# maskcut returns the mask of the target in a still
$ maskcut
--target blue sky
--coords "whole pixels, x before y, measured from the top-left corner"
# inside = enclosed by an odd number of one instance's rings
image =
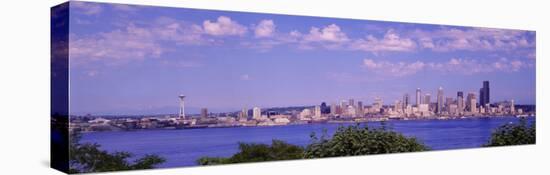
[[[478,95],[483,80],[491,81],[491,102],[514,99],[518,104],[535,104],[535,32],[529,31],[435,25],[280,15],[202,10],[191,9],[76,2],[72,2],[70,21],[70,88],[71,112],[75,114],[132,114],[177,113],[178,94],[187,94],[186,109],[192,114],[205,107],[214,112],[237,110],[242,108],[305,105],[319,104],[324,101],[330,103],[351,98],[371,104],[375,97],[381,97],[386,104],[392,104],[406,93],[413,95],[417,87],[424,93],[431,93],[433,99],[438,87],[442,86],[446,97],[456,97],[456,91],[474,92]]]

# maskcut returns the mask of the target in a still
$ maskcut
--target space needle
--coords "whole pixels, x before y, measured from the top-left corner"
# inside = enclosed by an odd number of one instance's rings
[[[179,114],[179,118],[184,119],[185,119],[185,114],[184,105],[185,105],[184,98],[187,97],[183,95],[179,95],[180,101]]]

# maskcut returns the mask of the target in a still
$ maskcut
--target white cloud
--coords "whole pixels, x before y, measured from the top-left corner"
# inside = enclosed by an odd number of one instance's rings
[[[75,12],[87,15],[96,15],[102,12],[103,10],[102,6],[100,4],[87,2],[73,1],[71,1],[70,4],[71,7],[75,8]]]
[[[383,38],[379,39],[369,34],[365,39],[361,39],[355,40],[351,46],[351,49],[355,50],[359,50],[372,52],[389,51],[412,51],[416,49],[417,45],[412,39],[408,38],[402,38],[399,34],[392,30],[388,30]]]
[[[247,28],[232,20],[228,17],[224,16],[220,16],[217,20],[213,22],[209,20],[204,21],[203,23],[204,33],[216,36],[235,35],[243,35],[247,32]]]
[[[534,66],[520,60],[510,60],[503,58],[489,62],[483,62],[473,59],[469,59],[453,58],[445,62],[425,62],[421,61],[409,62],[398,61],[400,62],[380,61],[375,60],[366,58],[368,59],[364,59],[361,66],[366,70],[380,75],[384,75],[390,77],[401,77],[415,74],[421,71],[433,71],[452,74],[472,75],[480,73],[503,72],[516,72],[521,70],[521,69],[533,67]]]
[[[376,72],[374,73],[382,74],[390,76],[393,76],[400,77],[414,74],[424,69],[426,65],[426,64],[420,61],[412,62],[413,63],[398,62],[394,63],[387,61],[382,61],[376,62],[375,60],[371,59],[364,59],[363,61],[363,65],[362,65],[366,70]]]
[[[180,45],[198,45],[214,43],[214,40],[204,38],[202,35],[203,32],[200,26],[179,21],[168,18],[162,18],[152,23],[140,26],[130,23],[124,28],[111,31],[88,35],[82,35],[70,34],[70,53],[71,63],[77,65],[95,61],[103,61],[107,64],[114,65],[140,60],[147,58],[158,58],[164,53],[171,50],[169,46],[160,44],[164,41],[168,41]]]
[[[534,48],[535,44],[534,41],[529,41],[525,36],[529,31],[484,28],[469,28],[465,29],[455,28],[443,28],[433,31],[417,30],[409,34],[411,38],[417,39],[422,47],[436,51],[442,52],[459,50],[476,51],[495,51],[499,50],[504,51],[508,51],[523,48]]]
[[[260,38],[265,37],[269,37],[273,36],[274,32],[275,32],[276,26],[273,21],[274,20],[262,20],[255,28],[255,37]]]
[[[81,36],[71,35],[70,38],[69,54],[73,64],[77,64],[94,61],[109,59],[108,64],[116,64],[136,60],[141,60],[147,57],[158,57],[165,51],[154,39],[154,34],[149,30],[131,25],[122,30],[115,30],[110,32],[100,33],[96,35],[86,36]]]
[[[128,5],[122,4],[114,4],[112,5],[113,9],[125,12],[135,12],[139,10],[139,6]]]
[[[345,33],[341,31],[340,27],[335,24],[331,24],[321,29],[316,27],[312,27],[307,35],[303,36],[303,40],[306,42],[331,42],[340,43],[348,41],[349,39]]]

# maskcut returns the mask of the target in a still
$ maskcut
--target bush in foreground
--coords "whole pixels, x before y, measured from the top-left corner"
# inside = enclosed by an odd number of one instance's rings
[[[71,139],[69,151],[70,165],[69,173],[78,173],[101,172],[114,171],[127,170],[150,169],[154,168],[157,165],[165,162],[165,159],[156,155],[148,155],[128,163],[127,159],[131,158],[133,154],[126,152],[118,152],[110,153],[100,149],[100,145],[95,143],[89,143],[79,144],[81,135],[77,133],[73,133],[70,139]]]
[[[273,140],[272,145],[248,143],[239,143],[239,152],[228,158],[218,157],[204,157],[197,160],[198,165],[210,165],[249,162],[256,162],[278,160],[287,160],[307,158],[316,158],[361,155],[389,153],[407,152],[424,151],[430,149],[414,138],[409,138],[399,133],[387,130],[383,127],[378,129],[371,129],[367,127],[356,126],[339,127],[331,139],[327,139],[325,134],[318,139],[313,132],[311,136],[312,141],[305,149],[299,146],[293,145],[277,140]]]
[[[412,152],[429,150],[429,148],[413,137],[409,138],[399,133],[392,131],[388,131],[384,127],[372,129],[367,127],[361,127],[358,125],[353,126],[339,127],[338,129],[331,139],[326,139],[325,135],[321,136],[321,138],[318,138],[312,133],[312,142],[306,149],[304,156],[306,158],[316,158],[329,157],[348,156],[361,155],[378,154],[391,153]]]
[[[493,132],[489,141],[484,147],[497,146],[519,145],[530,144],[536,144],[536,125],[534,122],[528,125],[526,119],[521,119],[519,123],[511,123],[503,125],[498,128]]]
[[[278,140],[273,140],[271,145],[264,144],[246,143],[239,143],[239,152],[228,158],[216,157],[205,157],[201,158],[196,162],[200,165],[205,165],[226,164],[231,163],[254,162],[268,161],[279,160],[287,160],[298,159],[302,158],[304,150],[302,147],[286,143],[286,142]]]

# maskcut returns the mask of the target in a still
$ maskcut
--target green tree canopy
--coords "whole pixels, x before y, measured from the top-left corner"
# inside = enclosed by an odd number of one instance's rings
[[[367,126],[362,127],[358,125],[352,125],[354,126],[343,127],[339,127],[333,136],[328,140],[324,134],[318,139],[314,133],[311,135],[312,142],[306,149],[304,156],[306,158],[315,158],[328,157],[347,156],[377,154],[390,153],[409,152],[424,151],[429,150],[429,148],[413,137],[406,137],[400,133],[388,130],[384,127],[372,129]]]
[[[519,145],[530,144],[536,144],[536,125],[534,122],[528,125],[526,119],[522,119],[517,123],[510,123],[502,125],[493,132],[489,141],[484,147],[495,146]]]
[[[299,146],[289,144],[283,141],[277,140],[273,140],[271,145],[264,144],[248,143],[239,143],[239,152],[228,158],[214,157],[205,157],[201,158],[196,162],[200,165],[229,164],[227,163],[257,162],[266,161],[280,160],[284,160],[299,159],[303,157],[303,153],[304,149]]]
[[[146,155],[129,163],[127,159],[131,158],[133,154],[126,152],[118,152],[110,153],[100,149],[100,145],[95,143],[85,143],[83,144],[79,143],[81,135],[75,131],[71,136],[69,152],[70,164],[70,168],[69,173],[103,172],[112,171],[126,170],[149,169],[153,168],[157,165],[165,162],[165,159],[156,155]]]
[[[239,143],[239,152],[228,158],[218,157],[204,157],[197,160],[198,165],[209,165],[248,162],[256,162],[276,160],[287,160],[307,158],[314,158],[358,155],[387,153],[408,152],[429,150],[430,149],[414,138],[408,138],[397,132],[389,131],[384,127],[377,129],[371,129],[357,125],[356,126],[339,127],[331,139],[327,139],[324,133],[321,138],[317,138],[313,132],[311,136],[312,142],[305,149],[299,146],[293,145],[277,140],[273,140],[271,145],[250,143]]]

